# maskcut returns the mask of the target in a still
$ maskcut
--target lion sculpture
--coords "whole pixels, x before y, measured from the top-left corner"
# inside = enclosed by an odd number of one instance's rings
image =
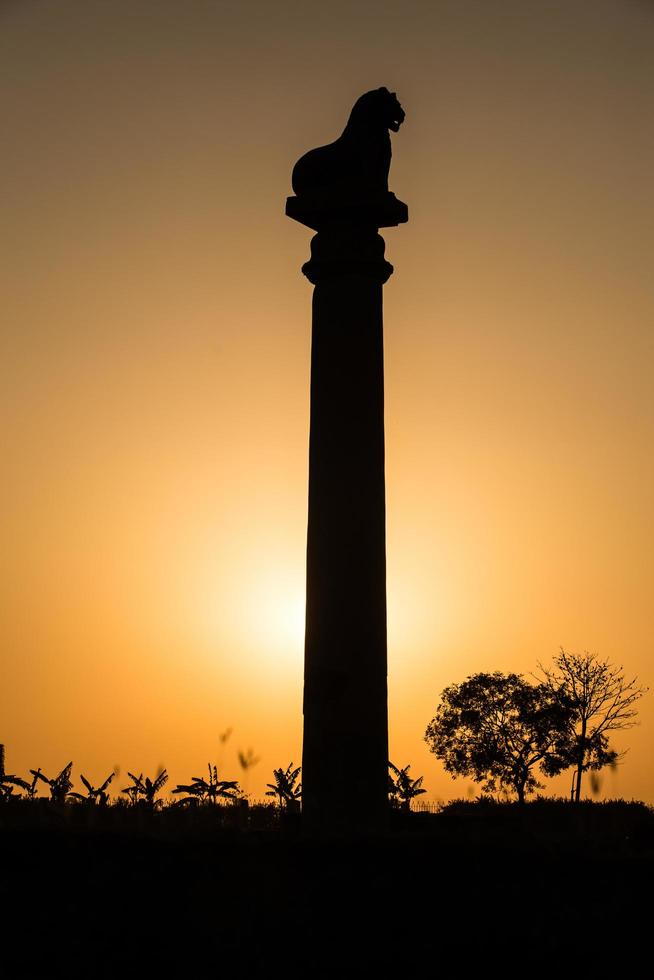
[[[395,94],[382,87],[362,95],[355,104],[343,133],[335,142],[309,151],[295,164],[292,176],[292,187],[298,197],[341,198],[361,197],[366,198],[388,193],[388,178],[391,159],[391,142],[388,130],[397,132],[406,116]]]

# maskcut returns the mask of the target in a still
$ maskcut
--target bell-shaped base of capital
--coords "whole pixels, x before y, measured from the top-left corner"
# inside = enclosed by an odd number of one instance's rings
[[[349,276],[358,276],[367,278],[381,284],[385,283],[393,272],[393,266],[384,258],[385,244],[384,240],[375,230],[352,226],[337,226],[321,232],[311,240],[311,259],[302,266],[302,273],[315,285],[331,279]]]

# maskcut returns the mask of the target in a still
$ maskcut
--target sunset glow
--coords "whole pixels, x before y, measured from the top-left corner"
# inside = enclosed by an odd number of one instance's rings
[[[2,408],[3,432],[0,735],[14,771],[60,769],[69,759],[96,779],[114,766],[153,771],[162,762],[177,782],[208,761],[220,761],[227,778],[241,778],[236,752],[251,745],[261,760],[248,776],[251,795],[260,797],[274,767],[300,762],[307,508],[311,287],[299,272],[309,253],[310,232],[283,216],[293,163],[304,150],[339,134],[355,97],[375,85],[396,89],[408,116],[394,143],[391,186],[409,206],[410,224],[385,232],[387,258],[396,266],[384,296],[390,740],[392,761],[424,776],[430,799],[464,796],[469,785],[451,780],[422,741],[443,687],[479,670],[530,672],[565,649],[596,652],[653,688],[651,610],[654,581],[653,327],[654,7],[615,0],[381,2],[372,33],[369,3],[297,4],[64,0],[56,4],[6,3],[0,10],[0,107],[9,139],[2,158]],[[654,800],[654,694],[639,705],[640,726],[614,739],[630,752],[615,772],[602,773],[600,795]],[[568,774],[548,783],[548,792],[568,793]],[[222,749],[218,735],[230,725],[235,733]]]

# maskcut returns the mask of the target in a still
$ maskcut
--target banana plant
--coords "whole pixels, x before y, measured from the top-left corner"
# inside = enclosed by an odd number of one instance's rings
[[[157,794],[168,780],[168,775],[166,769],[161,769],[153,781],[148,777],[144,778],[142,772],[138,777],[128,771],[128,775],[133,784],[121,790],[121,792],[126,794],[132,805],[142,804],[149,809],[154,809],[163,801],[156,801],[155,798]]]
[[[389,797],[391,804],[397,806],[401,809],[407,811],[411,810],[411,802],[417,796],[427,792],[422,788],[423,776],[413,780],[409,774],[410,764],[400,769],[389,761]]]
[[[239,792],[238,781],[227,781],[219,779],[216,766],[208,763],[208,779],[201,777],[192,776],[192,782],[188,784],[179,784],[172,790],[173,794],[187,793],[186,797],[182,798],[179,802],[183,804],[195,804],[207,802],[217,806],[220,799],[239,799]]]
[[[50,789],[50,798],[52,803],[60,804],[65,803],[72,787],[71,772],[73,764],[71,760],[54,779],[50,779],[41,771],[40,766],[37,770],[29,769],[34,777],[34,781],[32,785],[32,795],[35,795],[36,780],[42,781],[48,785]]]
[[[26,799],[33,800],[37,798],[37,789],[39,780],[36,775],[33,775],[32,782],[27,786],[26,795]]]
[[[266,784],[269,788],[266,792],[265,796],[277,797],[280,809],[285,808],[298,808],[302,793],[302,783],[296,784],[297,779],[301,771],[301,767],[293,768],[292,761],[285,771],[281,768],[272,770],[275,782]]]
[[[106,806],[109,798],[107,790],[115,775],[113,771],[102,785],[96,788],[87,780],[83,774],[80,774],[80,778],[87,790],[86,795],[75,792],[70,792],[69,796],[88,805],[95,805]]]
[[[17,786],[29,792],[30,785],[20,777],[5,773],[5,749],[3,744],[0,744],[0,801],[7,800],[15,795],[14,788]]]

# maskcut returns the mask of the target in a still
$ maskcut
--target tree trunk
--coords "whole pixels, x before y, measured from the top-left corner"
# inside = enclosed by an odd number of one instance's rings
[[[583,768],[583,754],[578,761],[576,772],[575,789],[575,803],[580,803],[580,798],[581,784]]]
[[[579,750],[576,773],[575,798],[575,803],[580,803],[580,796],[583,768],[586,748],[585,744],[586,740],[586,725],[584,721],[582,725],[582,730],[580,735]]]

